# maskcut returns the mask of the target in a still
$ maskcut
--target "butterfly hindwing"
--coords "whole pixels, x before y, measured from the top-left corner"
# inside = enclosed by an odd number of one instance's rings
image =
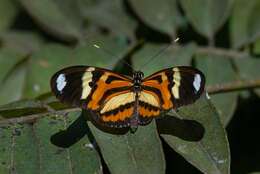
[[[154,117],[156,117],[160,115],[160,101],[158,96],[154,93],[147,91],[144,90],[140,92],[138,100],[139,100],[138,104],[139,122],[140,125],[145,125],[150,123]]]
[[[110,98],[105,101],[100,111],[99,110],[101,124],[102,123],[103,123],[112,127],[129,127],[130,125],[130,120],[134,113],[135,101],[135,96],[134,92],[130,91],[125,91],[121,93],[116,93]]]

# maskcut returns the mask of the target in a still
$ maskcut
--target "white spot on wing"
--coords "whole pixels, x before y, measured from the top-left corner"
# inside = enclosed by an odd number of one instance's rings
[[[196,91],[198,92],[201,86],[201,76],[198,74],[197,73],[194,77],[193,85]]]
[[[67,84],[65,75],[64,74],[60,74],[57,79],[56,82],[57,85],[56,86],[58,90],[58,91],[62,92],[62,91],[66,85]]]

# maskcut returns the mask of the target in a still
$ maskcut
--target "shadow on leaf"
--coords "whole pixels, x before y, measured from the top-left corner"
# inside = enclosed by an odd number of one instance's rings
[[[90,132],[88,126],[87,126],[85,117],[81,116],[83,115],[81,113],[80,115],[66,130],[62,131],[59,132],[51,136],[51,140],[50,138],[51,143],[59,147],[67,148],[79,141],[80,139]]]
[[[86,135],[87,135],[90,141],[95,145],[95,141],[93,136],[88,126],[87,121],[91,121],[93,125],[94,125],[99,129],[105,132],[112,134],[122,135],[128,132],[130,128],[114,128],[103,126],[100,124],[95,122],[92,117],[91,115],[95,113],[93,113],[89,111],[83,110],[79,117],[65,130],[52,135],[50,139],[51,143],[59,147],[66,148],[70,147],[71,146],[77,142]]]
[[[96,114],[90,111],[84,110],[83,113],[84,116],[87,117],[88,121],[89,119],[93,125],[100,130],[104,132],[116,135],[121,135],[126,134],[129,130],[129,128],[118,128],[110,127],[106,126],[99,122],[97,122],[94,118],[98,117],[93,114]]]
[[[181,119],[171,116],[167,115],[162,118],[156,120],[158,130],[159,134],[163,134],[172,135],[184,140],[189,141],[198,141],[202,139],[205,131],[204,127],[198,122],[193,120],[189,120]]]
[[[90,141],[95,145],[95,140],[86,122],[89,120],[99,129],[103,131],[111,134],[122,135],[128,132],[130,128],[113,128],[104,126],[98,123],[94,120],[91,112],[83,110],[80,116],[65,130],[52,135],[50,140],[52,144],[63,148],[67,148],[71,146],[77,142],[86,135],[87,135]],[[166,116],[160,119],[157,119],[157,125],[159,134],[166,134],[176,136],[184,140],[189,141],[197,141],[201,140],[204,134],[204,128],[201,124],[196,121],[190,120],[185,120],[179,119],[175,117],[166,115]]]

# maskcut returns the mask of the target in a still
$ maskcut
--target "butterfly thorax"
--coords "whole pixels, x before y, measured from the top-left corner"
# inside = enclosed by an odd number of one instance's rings
[[[142,80],[144,76],[143,72],[139,71],[135,71],[133,74],[133,78],[134,86],[133,84],[134,89],[134,93],[135,92],[137,93],[141,91],[141,86]]]
[[[138,97],[140,92],[141,92],[142,88],[141,86],[142,80],[144,76],[143,72],[139,71],[135,71],[133,74],[133,91],[135,94],[135,100],[134,109],[134,113],[131,118],[130,121],[130,130],[131,132],[135,132],[137,129],[139,122],[139,112],[138,114],[139,101]]]

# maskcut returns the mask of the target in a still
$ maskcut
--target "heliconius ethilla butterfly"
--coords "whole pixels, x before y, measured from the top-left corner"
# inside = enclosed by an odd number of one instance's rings
[[[95,113],[93,120],[106,126],[113,127],[125,127],[136,128],[140,125],[146,125],[161,114],[172,109],[176,109],[181,106],[193,103],[198,99],[204,90],[205,82],[205,78],[202,72],[192,67],[186,66],[180,66],[161,70],[145,78],[143,77],[144,75],[140,70],[133,73],[132,78],[106,69],[89,66],[72,66],[61,70],[54,74],[51,80],[51,88],[53,92],[60,101],[89,110]]]

